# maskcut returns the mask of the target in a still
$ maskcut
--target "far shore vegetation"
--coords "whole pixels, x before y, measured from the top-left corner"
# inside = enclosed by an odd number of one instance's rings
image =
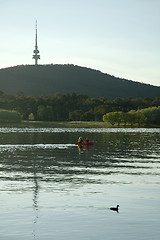
[[[22,119],[22,117],[20,113],[16,111],[12,110],[10,110],[0,109],[0,123],[20,123]]]
[[[160,125],[154,125],[156,124],[150,125],[152,124],[148,125],[147,124],[139,126],[138,124],[130,125],[122,125],[124,124],[116,125],[118,124],[113,125],[107,122],[99,121],[54,121],[50,122],[46,121],[27,121],[15,122],[11,122],[7,121],[9,122],[0,122],[0,127],[7,127],[26,128],[67,128],[125,128],[159,128],[160,126]]]
[[[26,96],[22,93],[18,93],[17,96],[5,94],[0,91],[0,123],[21,123],[21,125],[26,125],[31,126],[31,124],[35,126],[46,124],[51,126],[68,127],[119,127],[124,126],[129,127],[160,126],[160,98],[153,99],[147,98],[117,98],[113,100],[108,100],[104,98],[90,98],[85,95],[71,94],[63,95],[58,93],[51,96]]]

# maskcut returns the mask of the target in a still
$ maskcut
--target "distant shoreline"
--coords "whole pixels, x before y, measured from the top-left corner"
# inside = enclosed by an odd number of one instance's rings
[[[160,125],[147,125],[139,126],[133,125],[135,126],[125,125],[127,126],[122,125],[118,126],[119,125],[112,125],[108,123],[104,122],[94,121],[57,121],[53,122],[39,121],[23,121],[20,123],[2,123],[0,124],[0,128],[3,127],[25,127],[34,128],[38,127],[43,128],[47,127],[50,128],[160,128]]]

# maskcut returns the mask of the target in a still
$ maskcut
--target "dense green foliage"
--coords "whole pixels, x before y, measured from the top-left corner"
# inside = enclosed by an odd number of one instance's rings
[[[106,113],[103,117],[103,121],[107,122],[113,125],[116,124],[118,125],[123,124],[123,125],[130,124],[131,126],[135,124],[140,125],[138,126],[145,124],[153,124],[160,125],[160,106],[158,107],[151,107],[135,111],[136,110],[132,110],[128,112],[112,112]]]
[[[9,122],[19,122],[21,121],[21,117],[20,113],[16,112],[17,111],[12,111],[1,109],[0,110],[0,121],[1,123],[6,122],[4,123]]]
[[[95,70],[89,68],[72,65],[63,65],[54,64],[50,65],[40,65],[36,66],[34,65],[18,66],[2,69],[0,69],[0,85],[1,91],[6,93],[16,95],[19,91],[23,92],[25,96],[44,96],[53,95],[57,92],[63,94],[71,94],[74,92],[77,94],[84,94],[90,97],[104,97],[108,99],[114,99],[118,97],[123,98],[129,97],[138,98],[142,98],[149,97],[153,99],[160,96],[160,87],[153,86],[148,84],[144,84],[139,82],[123,79]]]
[[[108,100],[104,98],[90,98],[85,95],[78,95],[74,93],[65,95],[59,94],[55,94],[52,96],[24,96],[22,92],[16,95],[17,96],[4,94],[1,91],[0,96],[0,108],[5,109],[18,111],[22,116],[23,120],[48,121],[66,121],[70,120],[91,121],[96,121],[94,120],[102,121],[103,117],[106,113],[113,112],[121,112],[126,113],[132,110],[137,111],[141,111],[146,108],[159,107],[160,105],[160,97],[153,100],[149,98],[140,99],[128,98],[117,98],[113,100]],[[145,117],[149,118],[149,113],[145,109]],[[128,120],[122,120],[127,121]]]

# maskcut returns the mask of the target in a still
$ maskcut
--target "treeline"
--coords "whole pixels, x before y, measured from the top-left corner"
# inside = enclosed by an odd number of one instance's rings
[[[88,96],[84,95],[75,94],[75,93],[64,95],[58,93],[51,96],[24,96],[23,92],[16,95],[10,95],[0,92],[0,109],[5,109],[17,111],[21,114],[23,120],[48,121],[68,121],[72,120],[81,121],[102,121],[105,114],[111,112],[121,112],[126,113],[132,110],[136,111],[141,109],[160,106],[160,98],[153,99],[147,98],[121,98],[117,98],[113,100],[108,100],[104,98],[89,98]]]
[[[119,126],[120,124],[124,125],[128,125],[126,124],[133,126],[133,125],[137,125],[141,126],[145,124],[153,124],[160,125],[160,106],[158,107],[151,107],[135,111],[136,110],[132,110],[128,112],[112,112],[106,113],[103,117],[103,121],[106,122],[107,122],[113,125],[117,124]]]

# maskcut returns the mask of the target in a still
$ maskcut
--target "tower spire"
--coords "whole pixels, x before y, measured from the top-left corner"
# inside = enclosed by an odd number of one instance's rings
[[[35,58],[35,65],[38,65],[38,59],[40,59],[40,57],[37,43],[37,19],[36,21],[36,27],[35,40],[35,48],[33,52],[34,53],[33,58],[34,60]]]

